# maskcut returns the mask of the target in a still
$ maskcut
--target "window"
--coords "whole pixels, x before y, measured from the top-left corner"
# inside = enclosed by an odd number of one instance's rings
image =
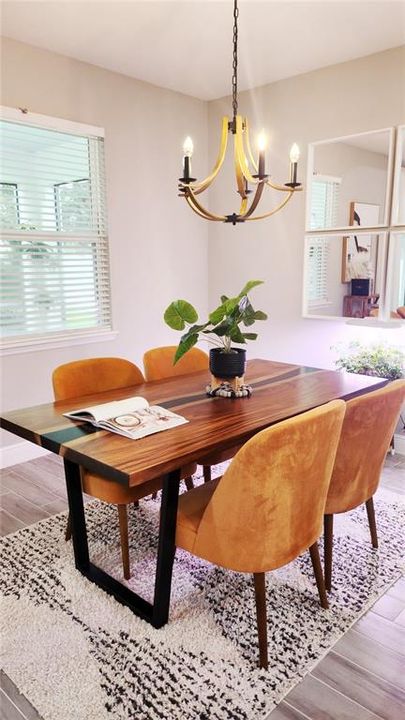
[[[83,133],[84,127],[68,122],[68,132],[58,130],[62,121],[50,120],[46,128],[42,116],[31,116],[42,118],[41,127],[26,121],[0,120],[2,163],[0,174],[0,214],[1,306],[0,327],[3,344],[26,339],[70,336],[110,329],[109,263],[106,216],[103,138],[100,133]]]
[[[14,226],[19,224],[18,192],[18,187],[16,183],[10,183],[0,182],[0,221],[1,227],[10,226]]]

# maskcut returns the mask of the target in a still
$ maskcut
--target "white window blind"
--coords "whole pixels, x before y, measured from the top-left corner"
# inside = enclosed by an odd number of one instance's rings
[[[339,178],[331,178],[319,176],[315,176],[312,181],[311,194],[311,230],[325,228],[338,227],[338,214],[341,182]]]
[[[327,304],[329,302],[327,289],[328,285],[327,280],[329,253],[329,239],[326,237],[312,238],[308,239],[308,258],[307,281],[308,303],[310,307]]]
[[[1,312],[0,319],[1,335],[4,340],[72,334],[110,328],[109,260],[106,221],[104,150],[102,137],[80,135],[2,119],[0,126],[2,160],[0,174],[0,208]]]

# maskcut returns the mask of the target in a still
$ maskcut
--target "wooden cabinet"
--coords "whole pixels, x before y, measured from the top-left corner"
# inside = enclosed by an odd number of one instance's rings
[[[369,316],[371,310],[378,307],[379,295],[374,294],[366,296],[354,295],[346,295],[343,299],[343,317],[363,318]]]

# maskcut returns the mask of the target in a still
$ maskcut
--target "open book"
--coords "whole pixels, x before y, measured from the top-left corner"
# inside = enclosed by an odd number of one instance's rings
[[[64,414],[69,419],[87,421],[99,428],[111,431],[132,439],[137,439],[187,423],[187,419],[160,406],[150,406],[144,398],[137,396],[122,400],[85,408]]]

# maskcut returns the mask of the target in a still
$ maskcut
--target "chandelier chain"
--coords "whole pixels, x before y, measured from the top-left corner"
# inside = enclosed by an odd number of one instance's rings
[[[237,23],[239,14],[239,11],[237,5],[237,0],[234,0],[234,9],[233,16],[234,20],[233,29],[233,61],[232,65],[233,69],[232,80],[232,100],[233,116],[235,120],[238,110],[237,85],[238,50],[237,44],[238,42],[238,27]]]

